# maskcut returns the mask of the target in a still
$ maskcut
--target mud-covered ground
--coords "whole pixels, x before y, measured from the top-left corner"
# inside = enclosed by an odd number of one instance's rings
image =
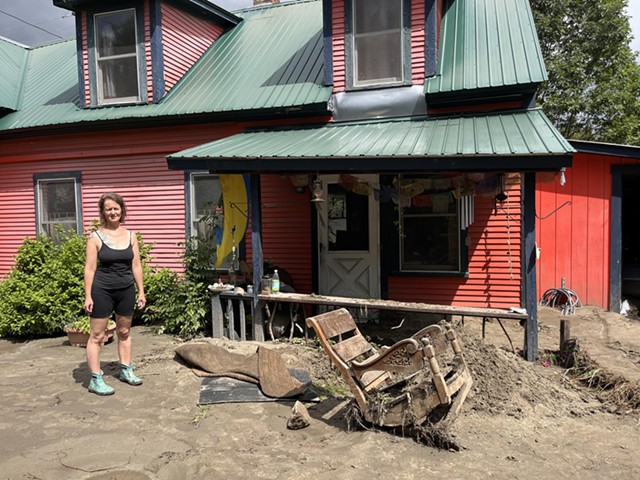
[[[445,478],[449,479],[640,478],[640,423],[638,413],[610,402],[596,390],[585,389],[563,369],[554,365],[558,348],[560,319],[571,320],[571,332],[599,367],[635,382],[640,378],[640,321],[585,306],[572,315],[563,318],[558,311],[541,307],[539,314],[540,362],[528,363],[512,352],[509,341],[497,322],[487,324],[487,338],[482,340],[480,320],[466,319],[459,336],[476,382],[450,432],[461,451],[436,450],[400,436],[377,430],[347,431],[341,395],[307,406],[312,419],[308,429],[287,430],[292,402],[197,405],[201,380],[175,356],[174,348],[182,342],[167,335],[157,336],[150,327],[134,327],[134,358],[144,385],[135,388],[116,381],[117,353],[115,342],[104,347],[102,360],[108,382],[116,388],[115,396],[101,397],[87,393],[88,376],[83,349],[70,346],[65,337],[22,342],[0,341],[0,479],[116,479],[121,480],[164,479],[378,479]],[[290,366],[308,369],[317,384],[337,386],[333,392],[340,393],[340,379],[333,374],[325,356],[315,343],[265,342],[279,351]],[[400,324],[401,318],[361,325],[364,333],[381,342],[414,333],[422,323],[417,319],[406,319],[401,328],[389,329]],[[254,343],[204,339],[241,353],[252,353],[256,347]],[[522,347],[523,330],[515,321],[504,324],[516,349]]]

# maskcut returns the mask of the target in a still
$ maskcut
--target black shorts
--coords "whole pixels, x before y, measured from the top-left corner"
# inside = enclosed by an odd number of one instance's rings
[[[93,310],[90,316],[93,318],[109,318],[114,311],[117,315],[124,316],[132,316],[134,312],[135,302],[135,287],[134,285],[121,289],[106,289],[93,285],[91,294],[94,303]]]

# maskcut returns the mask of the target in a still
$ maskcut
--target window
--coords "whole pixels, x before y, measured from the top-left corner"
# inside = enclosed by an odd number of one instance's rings
[[[190,214],[191,220],[191,230],[190,235],[202,238],[207,238],[214,234],[214,227],[218,227],[222,228],[222,212],[220,209],[222,205],[222,192],[220,182],[216,175],[197,173],[191,173],[191,210]]]
[[[404,72],[403,5],[403,0],[352,0],[352,76],[353,87],[361,87],[374,85],[403,83],[405,77]]]
[[[37,231],[53,239],[55,243],[59,242],[59,230],[68,230],[78,233],[82,233],[82,225],[80,211],[80,173],[57,173],[59,174],[39,175],[34,176]]]
[[[224,219],[222,189],[218,176],[206,173],[188,172],[189,208],[188,212],[190,236],[194,238],[197,246],[211,249],[210,265],[214,266],[217,260],[214,248],[222,242],[223,227]],[[231,261],[231,255],[222,263],[222,268],[228,268]]]
[[[399,207],[400,259],[400,270],[407,272],[462,272],[463,259],[461,242],[462,234],[459,216],[459,201],[454,198],[450,191],[432,190],[426,189],[422,193],[411,198],[411,205]],[[427,183],[438,181],[430,179],[412,179],[404,177],[403,181],[406,186],[420,181]]]
[[[137,41],[136,12],[134,8],[120,11],[94,15],[95,52],[96,70],[96,80],[99,104],[127,103],[140,101]]]

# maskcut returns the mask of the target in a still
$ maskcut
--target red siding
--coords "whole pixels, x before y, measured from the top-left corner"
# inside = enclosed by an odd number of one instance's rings
[[[537,264],[537,291],[539,299],[548,289],[561,287],[563,277],[566,287],[575,291],[583,304],[595,305],[605,308],[609,307],[610,260],[611,176],[611,165],[640,163],[636,160],[601,155],[578,153],[573,157],[573,166],[566,171],[566,185],[560,186],[558,177],[550,179],[547,175],[537,175],[536,209],[538,218],[536,222],[536,241],[541,254]]]
[[[412,0],[411,5],[411,48],[412,70],[412,82],[415,86],[424,84],[425,74],[425,27],[426,21],[425,8],[425,4],[424,0]]]
[[[143,5],[144,13],[143,15],[144,19],[144,37],[145,65],[147,84],[147,103],[153,103],[153,70],[151,50],[151,36],[150,15],[149,4],[148,0],[145,0]]]
[[[469,278],[449,277],[392,277],[389,281],[389,298],[401,301],[419,301],[428,303],[499,308],[507,308],[521,305],[521,202],[520,187],[516,185],[510,188],[508,200],[495,211],[493,198],[475,196],[475,221],[469,228],[471,243],[469,249]]]
[[[184,241],[185,223],[184,173],[180,171],[168,171],[165,156],[176,151],[239,132],[240,126],[220,125],[214,130],[211,125],[138,131],[116,131],[77,135],[60,135],[52,137],[31,137],[28,143],[18,140],[1,143],[0,163],[2,171],[2,187],[0,191],[0,275],[6,274],[13,264],[13,258],[24,238],[35,236],[35,212],[33,182],[33,174],[38,173],[76,171],[81,173],[83,222],[85,227],[98,217],[97,200],[104,191],[117,191],[125,197],[129,210],[127,222],[131,229],[141,232],[146,242],[156,243],[152,252],[153,264],[180,269],[178,242]]]
[[[345,68],[346,64],[345,47],[345,15],[344,0],[332,0],[332,56],[333,68],[334,92],[341,92],[345,90],[346,86],[346,72]]]
[[[161,4],[165,83],[167,92],[179,80],[223,32],[222,28],[204,20],[194,17],[164,2]]]
[[[87,44],[88,40],[87,19],[87,15],[86,11],[81,12],[82,25],[81,32],[82,52],[82,59],[83,71],[84,87],[85,105],[87,106],[91,105],[90,85],[89,72],[89,68],[88,51]]]
[[[275,175],[262,175],[261,180],[262,210],[263,254],[265,261],[271,259],[278,265],[286,269],[293,276],[296,291],[306,293],[312,293],[312,250],[313,246],[311,216],[312,209],[310,192],[297,193],[289,178]]]

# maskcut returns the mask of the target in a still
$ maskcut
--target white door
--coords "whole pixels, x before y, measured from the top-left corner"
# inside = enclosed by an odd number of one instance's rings
[[[377,185],[378,175],[358,175],[357,179],[363,188],[347,189],[338,183],[338,175],[327,175],[318,177],[322,184],[324,202],[316,202],[318,213],[319,294],[361,298],[380,298],[379,267],[379,211],[373,193],[366,194],[367,187],[361,184]]]

